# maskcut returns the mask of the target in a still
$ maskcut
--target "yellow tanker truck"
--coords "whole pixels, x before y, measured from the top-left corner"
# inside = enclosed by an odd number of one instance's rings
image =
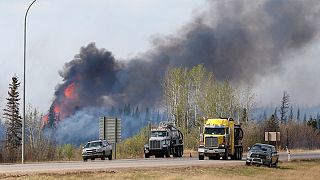
[[[209,159],[220,159],[220,157],[226,160],[230,157],[235,160],[241,160],[242,158],[243,148],[242,144],[243,132],[240,125],[235,124],[234,120],[231,118],[225,118],[215,119],[205,118],[203,127],[201,129],[200,137],[200,141],[198,149],[198,154],[199,160],[204,160],[204,156],[209,157]]]

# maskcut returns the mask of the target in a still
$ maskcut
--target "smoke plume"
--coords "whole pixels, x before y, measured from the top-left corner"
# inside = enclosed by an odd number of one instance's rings
[[[111,52],[104,49],[100,49],[93,43],[81,48],[79,52],[71,62],[67,63],[60,74],[63,78],[63,83],[57,86],[53,105],[55,110],[65,122],[59,133],[63,134],[69,127],[66,123],[72,126],[83,122],[77,119],[78,112],[86,108],[93,108],[104,107],[109,110],[111,106],[117,107],[126,104],[138,104],[144,106],[157,106],[162,95],[161,82],[166,70],[170,67],[182,66],[190,68],[199,64],[203,64],[207,70],[211,70],[219,81],[227,78],[232,82],[238,84],[254,84],[260,76],[277,71],[281,63],[286,60],[285,55],[292,52],[298,52],[309,44],[318,36],[319,28],[319,3],[315,0],[302,1],[296,0],[268,0],[262,1],[236,0],[220,1],[207,1],[208,9],[195,17],[176,34],[154,38],[152,42],[152,48],[144,53],[127,61],[117,61]],[[98,132],[98,128],[92,128],[92,131]],[[71,132],[70,136],[75,135]]]

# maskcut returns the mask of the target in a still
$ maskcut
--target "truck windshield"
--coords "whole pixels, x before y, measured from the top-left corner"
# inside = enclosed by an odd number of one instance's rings
[[[102,146],[102,142],[90,142],[86,144],[85,148],[94,147]]]
[[[151,133],[151,137],[166,137],[167,136],[167,132],[165,131],[152,131]]]
[[[205,134],[221,135],[224,135],[225,133],[225,129],[223,128],[205,128]]]

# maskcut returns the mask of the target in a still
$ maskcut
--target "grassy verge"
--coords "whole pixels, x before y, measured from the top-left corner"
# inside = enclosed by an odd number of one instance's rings
[[[254,179],[300,179],[319,179],[320,165],[320,160],[304,160],[302,161],[294,161],[289,163],[287,162],[280,163],[278,168],[272,168],[251,166],[221,167],[204,167],[170,168],[141,169],[125,169],[101,171],[74,172],[70,172],[61,174],[39,174],[39,175],[7,177],[3,176],[0,178],[13,179],[49,179],[47,180],[56,179],[114,179],[118,180],[123,179],[158,179],[165,180],[188,179],[202,180],[205,179]]]

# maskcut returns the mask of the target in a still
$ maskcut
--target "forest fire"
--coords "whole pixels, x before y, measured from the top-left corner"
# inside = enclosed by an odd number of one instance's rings
[[[75,83],[70,83],[72,84],[68,85],[64,92],[65,97],[71,99],[76,98],[75,91]]]
[[[59,114],[61,110],[59,105],[56,104],[54,107],[54,113]]]
[[[53,102],[48,113],[44,116],[43,116],[42,120],[44,125],[43,127],[49,127],[56,126],[58,121],[60,121],[68,117],[74,113],[74,109],[70,108],[71,107],[67,105],[74,104],[76,104],[77,101],[76,86],[74,82],[73,82],[68,85],[67,85],[63,91],[59,91],[62,93],[58,93],[56,98]]]

